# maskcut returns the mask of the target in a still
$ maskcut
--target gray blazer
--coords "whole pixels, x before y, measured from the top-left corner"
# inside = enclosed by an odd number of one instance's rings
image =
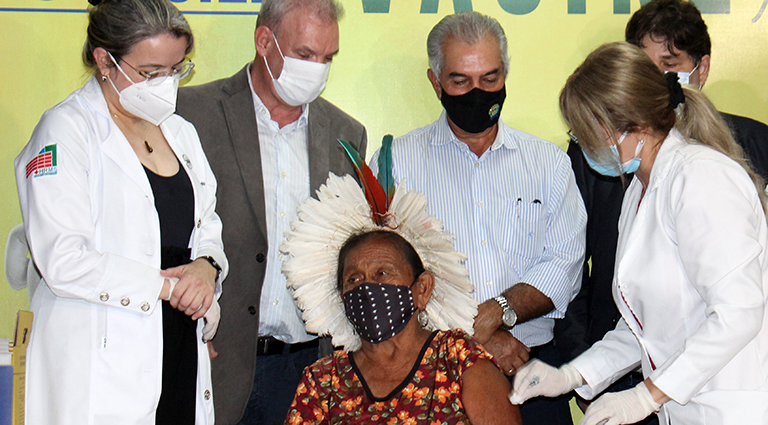
[[[257,125],[247,66],[232,77],[197,86],[179,88],[177,113],[192,123],[196,128],[209,162],[218,182],[217,211],[223,223],[223,243],[231,267],[219,302],[221,307],[221,322],[213,344],[220,355],[212,363],[216,423],[225,425],[236,424],[242,416],[251,393],[255,370],[260,298],[265,272],[268,247],[262,171]],[[367,141],[366,130],[360,123],[324,99],[318,98],[309,105],[308,126],[309,164],[311,194],[326,181],[330,170],[338,175],[354,174],[352,163],[336,139],[341,138],[353,144],[364,158]]]

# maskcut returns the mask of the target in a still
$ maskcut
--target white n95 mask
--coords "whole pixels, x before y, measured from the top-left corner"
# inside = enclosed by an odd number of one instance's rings
[[[309,103],[316,99],[325,87],[330,68],[330,63],[320,63],[284,56],[274,34],[272,34],[279,52],[284,61],[282,71],[279,77],[275,80],[265,56],[263,59],[272,78],[275,90],[282,100],[292,106],[297,106]]]
[[[121,91],[118,90],[111,78],[109,80],[116,92],[118,92],[120,102],[124,109],[128,112],[155,125],[159,125],[174,113],[176,103],[179,80],[179,76],[175,75],[167,77],[160,83],[156,85],[149,85],[148,80],[142,81],[137,83],[130,79],[110,53],[110,56],[118,69],[132,84]]]

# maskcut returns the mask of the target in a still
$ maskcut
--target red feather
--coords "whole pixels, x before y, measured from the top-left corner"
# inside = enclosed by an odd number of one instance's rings
[[[384,190],[381,186],[369,167],[362,158],[357,150],[348,142],[338,139],[352,161],[358,175],[368,203],[371,207],[373,221],[378,225],[383,225],[383,218],[387,212],[387,196]]]

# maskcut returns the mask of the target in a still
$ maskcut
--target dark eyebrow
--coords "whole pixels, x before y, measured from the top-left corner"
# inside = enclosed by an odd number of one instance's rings
[[[457,77],[460,78],[469,78],[469,76],[461,73],[455,72],[450,72],[448,76],[449,78],[453,78]],[[496,68],[496,69],[490,71],[482,75],[481,78],[489,76],[496,75],[500,73],[500,68]]]
[[[157,69],[166,67],[164,65],[156,64],[146,64],[144,65],[140,65],[136,67],[139,68],[153,68]],[[186,54],[180,61],[171,66],[172,68],[184,63],[187,58]]]
[[[462,78],[468,78],[469,76],[467,75],[455,72],[451,72],[450,74],[449,72],[449,78],[453,78],[457,77]]]

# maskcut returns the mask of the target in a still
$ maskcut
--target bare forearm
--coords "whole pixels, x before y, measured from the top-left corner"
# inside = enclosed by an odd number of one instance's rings
[[[546,314],[556,308],[550,298],[534,287],[524,282],[520,282],[505,291],[502,295],[505,296],[510,306],[517,314],[517,323],[522,323],[536,318]]]
[[[553,310],[554,306],[551,300],[537,289],[530,285],[521,282],[505,291],[502,295],[506,297],[508,303],[517,315],[517,323],[521,323],[541,316]],[[491,337],[492,333],[496,330],[503,324],[502,317],[503,312],[499,303],[494,299],[490,299],[480,304],[474,323],[475,337],[481,344],[485,344]]]

